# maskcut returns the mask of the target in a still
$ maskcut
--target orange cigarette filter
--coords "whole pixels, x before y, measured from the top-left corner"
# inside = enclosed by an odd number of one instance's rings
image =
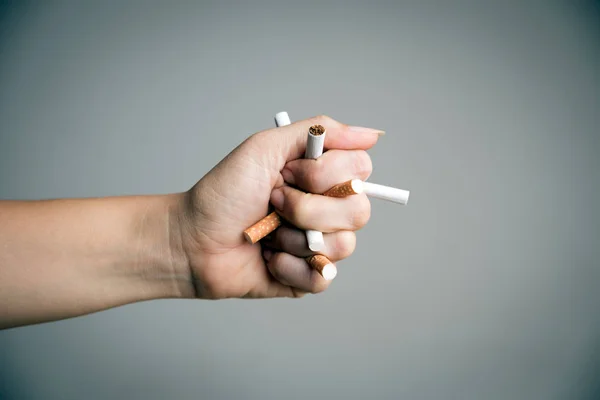
[[[252,244],[256,243],[279,227],[281,224],[281,220],[279,216],[276,212],[272,212],[264,218],[259,221],[244,231],[244,235],[247,241]]]
[[[362,193],[362,181],[357,179],[353,179],[336,185],[323,193],[324,196],[335,197],[340,198]]]
[[[317,270],[322,277],[327,280],[333,280],[337,274],[337,269],[333,263],[326,257],[322,255],[314,255],[305,259],[308,263],[313,269]]]

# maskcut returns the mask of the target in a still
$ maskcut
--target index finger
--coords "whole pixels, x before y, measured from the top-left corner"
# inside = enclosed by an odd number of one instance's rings
[[[305,135],[310,127],[314,125],[322,125],[326,130],[326,135],[324,145],[324,149],[354,150],[367,150],[375,145],[379,137],[385,134],[383,130],[365,127],[353,126],[342,123],[327,116],[322,115],[291,124],[287,128]]]
[[[367,150],[374,146],[380,136],[385,133],[381,130],[347,125],[326,116],[317,116],[285,126],[264,131],[257,134],[257,139],[260,146],[276,150],[271,153],[276,165],[283,167],[287,161],[298,159],[303,157],[305,151],[308,132],[309,128],[314,125],[321,125],[327,130],[324,142],[324,149],[357,150]]]

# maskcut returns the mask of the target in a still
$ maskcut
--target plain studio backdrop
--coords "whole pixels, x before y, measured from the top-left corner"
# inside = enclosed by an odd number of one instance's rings
[[[328,292],[298,300],[157,301],[135,304],[79,318],[0,332],[0,397],[8,399],[368,399],[592,399],[600,395],[600,214],[596,209],[600,192],[600,10],[596,2],[323,2],[43,1],[2,3],[0,27],[0,198],[29,199],[163,193],[186,190],[251,133],[272,127],[274,113],[286,110],[294,121],[323,113],[347,123],[384,129],[388,132],[370,152],[375,169],[371,181],[412,190],[407,207],[374,200],[370,224],[359,232],[357,253],[339,264],[339,274]]]

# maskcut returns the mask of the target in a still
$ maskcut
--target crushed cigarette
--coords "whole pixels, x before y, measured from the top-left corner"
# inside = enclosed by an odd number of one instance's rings
[[[324,142],[326,134],[326,131],[324,127],[320,125],[314,125],[309,128],[306,149],[304,159],[316,159],[321,156],[323,152]]]
[[[337,274],[337,269],[335,265],[326,257],[322,255],[314,255],[307,258],[306,259],[310,266],[319,272],[322,277],[326,280],[330,280],[334,279]]]
[[[271,213],[244,231],[244,236],[247,241],[252,244],[256,243],[279,227],[281,224],[281,220],[279,216],[275,211]]]
[[[363,193],[370,197],[373,197],[406,205],[408,201],[410,193],[409,191],[363,181],[359,179],[353,179],[336,185],[322,194],[331,197],[346,197],[352,195]],[[248,242],[254,244],[272,232],[281,225],[281,218],[274,212],[273,212],[244,231],[244,236]],[[311,158],[316,159],[322,154],[324,138],[327,130],[321,125],[314,125],[309,128],[306,153],[304,158]],[[309,248],[313,251],[322,251],[324,247],[324,241],[321,231],[306,231]],[[289,125],[291,122],[287,112],[280,112],[275,115],[275,122],[278,127]]]
[[[363,182],[363,192],[368,196],[385,200],[405,205],[408,203],[410,192],[406,190],[399,189],[387,186],[376,184],[368,182]]]
[[[324,196],[340,198],[362,193],[364,193],[368,196],[406,205],[409,199],[410,191],[395,188],[368,182],[364,182],[359,179],[353,179],[336,185],[323,193]],[[281,224],[279,215],[273,212],[246,230],[244,234],[249,243],[253,244],[260,240],[274,230]],[[314,239],[313,241],[313,247],[308,246],[312,251],[322,251],[322,248],[315,250]]]
[[[324,196],[341,198],[356,194],[359,194],[363,192],[363,182],[359,179],[353,179],[336,185],[323,193]]]
[[[275,122],[277,127],[281,127],[283,126],[290,125],[291,121],[287,112],[283,111],[284,112],[280,112],[275,115]]]

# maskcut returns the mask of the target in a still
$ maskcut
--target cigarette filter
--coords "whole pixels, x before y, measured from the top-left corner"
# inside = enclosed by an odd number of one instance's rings
[[[272,212],[264,218],[259,221],[244,231],[244,236],[249,243],[254,244],[256,243],[279,227],[281,224],[281,220],[279,216],[276,212]]]
[[[358,194],[363,192],[363,182],[359,179],[353,179],[337,185],[336,185],[323,193],[324,196],[335,197],[339,198],[348,196]]]
[[[337,269],[335,265],[328,259],[322,255],[314,255],[307,258],[306,260],[311,267],[318,271],[321,276],[326,280],[330,280],[334,279],[337,274]]]

